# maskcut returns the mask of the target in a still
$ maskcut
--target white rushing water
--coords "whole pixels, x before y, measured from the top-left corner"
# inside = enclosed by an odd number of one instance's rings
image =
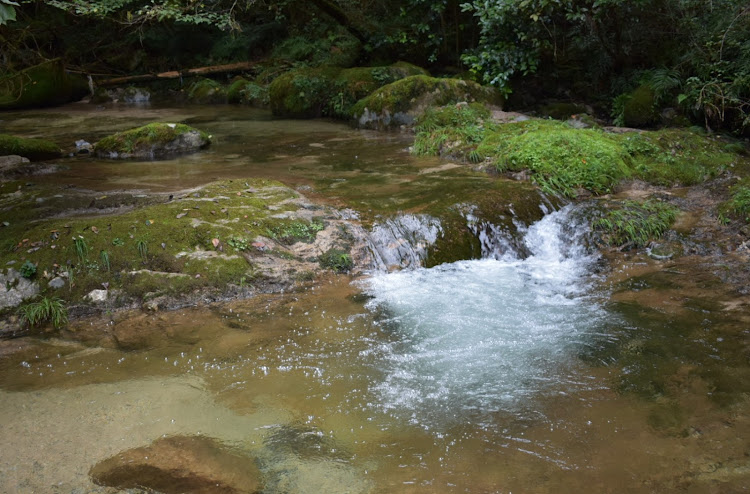
[[[463,261],[431,268],[376,274],[367,281],[366,290],[374,297],[369,308],[383,314],[382,324],[392,333],[392,340],[371,351],[379,353],[384,379],[375,387],[383,408],[394,414],[411,416],[412,420],[426,426],[474,415],[482,416],[505,412],[516,414],[531,407],[530,402],[547,393],[557,393],[584,384],[574,371],[575,354],[603,321],[605,314],[588,296],[587,284],[595,258],[584,249],[580,241],[587,226],[574,223],[570,206],[549,215],[523,232],[525,246],[531,254],[523,260],[511,251],[488,259]]]

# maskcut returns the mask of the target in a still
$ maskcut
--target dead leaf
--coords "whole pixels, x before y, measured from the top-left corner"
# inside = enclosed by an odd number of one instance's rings
[[[186,216],[188,214],[186,213],[180,213],[176,215],[176,218],[179,219]]]
[[[91,228],[92,232],[95,232],[93,233],[97,234],[99,233],[99,229],[97,227],[93,226]]]
[[[213,238],[212,241],[212,243],[215,248],[219,246],[220,242],[221,241],[217,238]]]

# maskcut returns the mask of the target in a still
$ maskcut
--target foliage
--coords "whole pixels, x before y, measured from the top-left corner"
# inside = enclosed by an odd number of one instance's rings
[[[51,322],[54,328],[59,328],[68,323],[67,309],[63,301],[56,297],[51,298],[43,297],[40,300],[22,305],[19,309],[19,314],[22,320],[31,326],[36,326],[45,322]]]
[[[246,251],[250,249],[251,245],[250,240],[245,237],[237,236],[232,236],[227,239],[227,244],[239,251]]]
[[[602,216],[593,222],[592,227],[603,235],[603,239],[606,244],[619,247],[642,247],[647,245],[651,240],[659,238],[671,227],[679,210],[670,204],[652,200],[643,202],[631,201],[625,201],[605,211]]]
[[[111,268],[110,257],[109,252],[106,250],[101,250],[100,253],[100,258],[102,262],[102,264],[105,268],[107,272],[109,272]]]
[[[314,220],[309,223],[299,221],[283,222],[268,226],[266,232],[268,236],[283,243],[290,245],[299,242],[304,242],[309,243],[314,241],[318,232],[323,230],[326,226],[319,220]]]
[[[81,263],[85,262],[88,255],[89,247],[84,237],[79,235],[73,238],[73,242],[77,257]]]
[[[318,257],[321,267],[332,270],[338,273],[345,273],[351,271],[354,265],[352,258],[347,252],[339,249],[333,249],[333,247]]]
[[[146,240],[141,238],[136,241],[136,249],[142,261],[145,262],[148,260],[148,244]]]
[[[18,3],[11,0],[0,0],[0,25],[5,25],[8,21],[12,21],[16,20],[16,14],[14,6],[15,7],[20,5]]]
[[[721,206],[720,213],[723,218],[730,216],[734,216],[749,224],[750,222],[750,186],[744,184],[740,184],[732,189],[731,194],[731,198]]]
[[[19,271],[22,277],[29,279],[33,277],[37,273],[37,268],[35,264],[28,260],[26,260],[21,267]]]
[[[452,156],[464,159],[473,163],[477,163],[483,160],[482,154],[476,151],[476,147],[482,140],[485,134],[486,126],[494,127],[491,122],[485,121],[490,117],[490,113],[486,106],[478,103],[473,103],[466,105],[451,105],[443,107],[429,107],[416,121],[415,131],[417,132],[414,144],[412,148],[412,153],[418,155],[431,155]]]

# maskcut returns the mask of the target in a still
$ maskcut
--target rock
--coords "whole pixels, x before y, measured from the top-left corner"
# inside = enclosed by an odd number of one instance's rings
[[[0,156],[0,174],[13,171],[21,166],[26,164],[31,161],[29,159],[18,155],[8,155],[6,156]]]
[[[143,88],[133,87],[132,86],[124,89],[121,96],[123,102],[130,104],[141,105],[147,104],[150,102],[151,94],[147,89]]]
[[[465,102],[478,102],[490,105],[499,105],[502,99],[500,93],[494,88],[480,85],[474,82],[458,79],[444,79],[434,78],[424,75],[417,75],[405,78],[382,87],[356,103],[351,111],[356,124],[362,128],[384,129],[403,126],[412,126],[417,116],[421,115],[427,107],[454,104]]]
[[[188,101],[192,103],[201,104],[221,104],[227,102],[227,89],[218,82],[211,79],[206,78],[197,81],[190,86],[188,90]]]
[[[127,159],[131,158],[152,159],[195,152],[209,145],[210,137],[206,133],[183,124],[163,123],[153,123],[145,126],[118,133],[100,140],[95,146],[95,154],[99,157],[114,159]]]
[[[82,139],[75,141],[76,150],[76,154],[81,155],[89,154],[93,151],[93,147],[90,143]]]
[[[39,292],[39,285],[21,276],[19,272],[11,268],[6,273],[0,272],[0,309],[19,306],[25,300],[36,296]]]
[[[65,280],[60,277],[56,277],[49,281],[48,285],[50,288],[57,289],[63,288],[65,285]]]
[[[402,61],[388,66],[374,67],[359,67],[344,69],[337,67],[326,67],[304,68],[290,71],[275,79],[269,87],[270,106],[275,115],[299,118],[309,118],[327,116],[349,119],[351,115],[351,108],[359,100],[367,96],[377,89],[385,85],[412,75],[426,75],[426,70]]]
[[[62,150],[54,143],[50,141],[42,139],[29,139],[13,136],[6,134],[0,134],[0,156],[9,155],[15,155],[23,157],[33,161],[47,160],[62,157]]]
[[[260,481],[261,475],[253,459],[229,450],[214,439],[204,437],[176,436],[156,440],[149,446],[124,451],[95,465],[89,473],[95,483],[120,489],[143,488],[167,494],[176,494],[188,492],[196,494],[247,494],[260,492],[262,486]]]
[[[97,303],[106,301],[108,297],[108,290],[103,290],[97,289],[93,290],[84,297],[92,302]]]

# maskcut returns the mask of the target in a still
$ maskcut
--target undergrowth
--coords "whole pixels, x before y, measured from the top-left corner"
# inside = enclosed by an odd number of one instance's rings
[[[651,241],[659,238],[671,227],[679,211],[676,207],[663,202],[652,200],[642,202],[627,200],[603,212],[602,216],[592,223],[592,228],[601,234],[601,237],[605,244],[618,247],[644,247]]]
[[[31,326],[37,326],[45,322],[50,322],[55,329],[63,326],[68,323],[67,309],[63,301],[56,297],[49,298],[43,297],[37,301],[27,303],[21,306],[18,310],[21,320]]]

